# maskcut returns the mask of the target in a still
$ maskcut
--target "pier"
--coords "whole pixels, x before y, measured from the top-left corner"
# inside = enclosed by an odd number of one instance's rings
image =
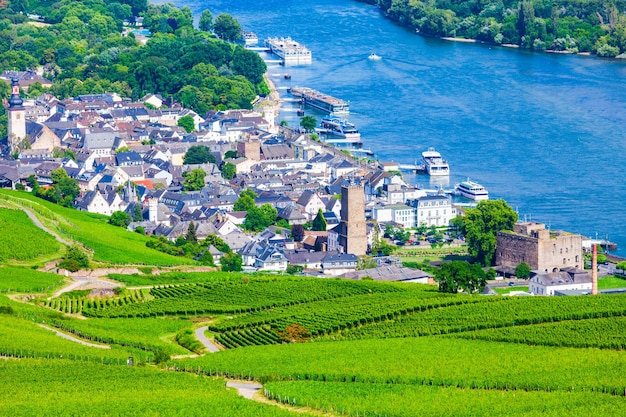
[[[258,47],[246,47],[246,49],[259,52],[271,52],[271,49],[268,47],[260,47],[256,46]]]
[[[426,167],[424,164],[420,165],[414,164],[398,164],[398,168],[402,171],[407,171],[417,173],[426,173]]]

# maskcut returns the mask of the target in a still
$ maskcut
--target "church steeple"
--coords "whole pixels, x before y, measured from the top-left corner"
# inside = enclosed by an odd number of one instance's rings
[[[12,77],[12,94],[8,100],[9,106],[9,110],[23,110],[23,101],[20,96],[19,91],[19,81],[17,77]]]
[[[8,112],[8,145],[11,153],[18,151],[22,142],[27,136],[26,132],[25,109],[23,105],[23,101],[20,96],[19,91],[18,77],[12,77],[12,94],[8,101],[9,105]]]

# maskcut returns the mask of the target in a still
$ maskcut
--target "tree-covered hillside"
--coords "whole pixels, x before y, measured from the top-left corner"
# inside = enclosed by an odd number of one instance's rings
[[[202,114],[210,109],[249,108],[256,95],[268,91],[261,77],[267,68],[258,54],[218,39],[211,33],[194,29],[190,8],[178,9],[170,4],[150,5],[144,0],[123,0],[111,2],[100,0],[62,0],[58,2],[43,0],[11,0],[7,8],[0,9],[0,71],[34,69],[44,65],[45,76],[55,82],[50,91],[60,99],[85,94],[116,92],[123,96],[137,99],[148,93],[156,93],[177,98],[184,105]],[[132,32],[126,34],[124,22],[134,16],[142,16],[144,25],[153,34],[143,46]],[[29,87],[28,95],[34,97],[45,91],[39,84]],[[3,88],[1,92],[6,95],[9,89]]]
[[[566,0],[558,1],[536,0],[525,1],[509,0],[473,0],[469,1],[455,0],[360,0],[377,6],[392,19],[415,28],[424,35],[433,36],[469,38],[499,44],[515,44],[527,49],[576,52],[592,52],[600,56],[613,57],[626,51],[626,2],[619,0],[608,2],[589,0]]]

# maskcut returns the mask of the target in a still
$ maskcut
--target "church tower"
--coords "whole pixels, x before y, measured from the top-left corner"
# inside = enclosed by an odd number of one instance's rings
[[[363,186],[352,184],[347,186],[343,186],[341,192],[341,209],[340,213],[341,221],[339,229],[339,244],[343,247],[345,252],[359,256],[366,254],[368,244],[367,239],[367,227],[365,219],[365,198]]]
[[[17,150],[22,140],[26,138],[26,130],[25,111],[22,100],[19,94],[19,86],[17,77],[12,77],[12,94],[8,101],[9,105],[8,112],[8,146],[11,153]]]

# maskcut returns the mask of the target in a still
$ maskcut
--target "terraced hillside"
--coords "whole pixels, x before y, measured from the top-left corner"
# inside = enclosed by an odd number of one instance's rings
[[[0,365],[0,377],[13,383],[2,385],[1,415],[49,415],[76,414],[88,407],[91,415],[130,414],[139,409],[143,415],[206,415],[219,408],[221,415],[285,416],[311,412],[353,416],[442,416],[587,415],[622,416],[626,403],[626,295],[606,295],[591,297],[492,297],[443,294],[426,285],[281,276],[255,276],[219,273],[174,273],[158,275],[115,276],[120,282],[153,284],[144,288],[117,288],[104,291],[78,290],[52,295],[62,284],[62,277],[28,269],[0,265],[0,319]],[[248,379],[263,382],[266,405],[240,398],[225,389],[224,378]],[[222,348],[218,353],[207,353],[194,335],[208,327],[206,336]],[[135,366],[126,366],[130,357]]]

